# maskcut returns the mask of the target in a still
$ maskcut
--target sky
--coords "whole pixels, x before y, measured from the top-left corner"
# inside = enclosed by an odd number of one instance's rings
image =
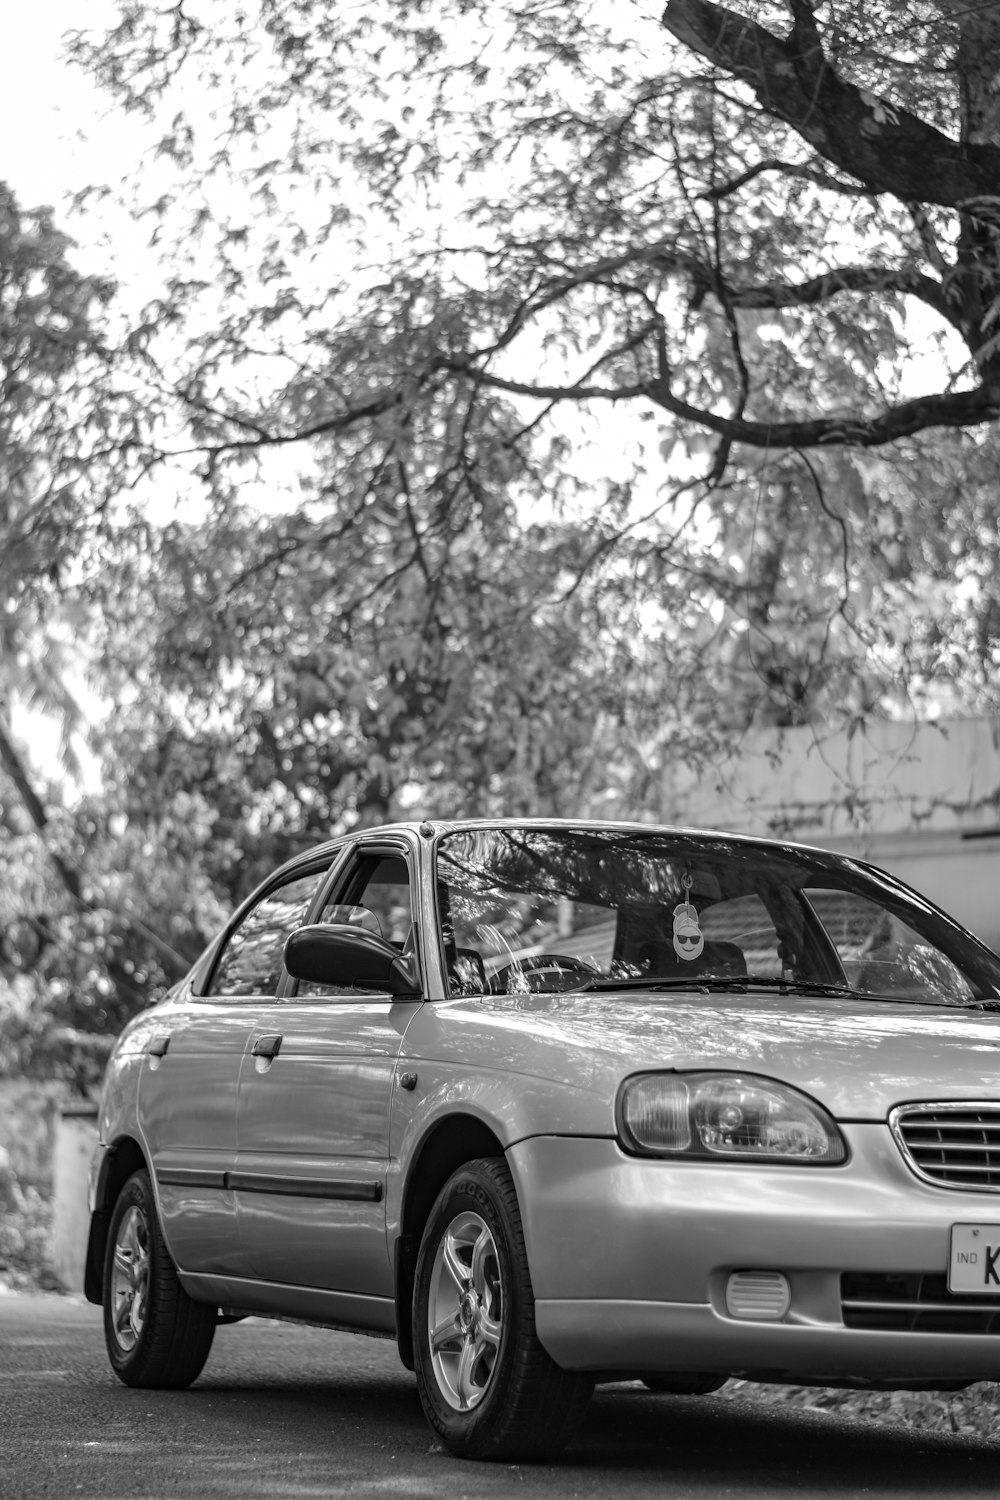
[[[128,279],[125,261],[134,260],[138,239],[122,221],[112,226],[107,218],[84,217],[72,212],[71,195],[89,184],[120,182],[134,159],[128,145],[135,139],[134,130],[122,131],[122,116],[112,114],[108,100],[81,70],[62,59],[62,35],[73,28],[100,30],[112,23],[117,8],[114,0],[23,0],[6,8],[3,21],[4,46],[0,66],[0,180],[9,184],[22,207],[51,206],[56,212],[56,226],[72,237],[79,247],[73,258],[80,270]]]
[[[77,70],[59,60],[61,34],[72,27],[100,23],[113,7],[105,0],[36,0],[10,8],[4,17],[4,57],[0,69],[0,138],[4,142],[0,165],[0,173],[27,206],[48,203],[58,207],[68,191],[86,181],[89,166],[96,168],[110,144],[110,127],[100,125],[101,102],[95,87]],[[79,138],[81,130],[94,136],[89,145]]]

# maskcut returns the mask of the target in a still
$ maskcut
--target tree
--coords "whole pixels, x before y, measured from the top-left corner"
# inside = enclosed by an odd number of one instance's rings
[[[396,0],[381,9],[327,0],[189,0],[167,7],[123,0],[115,29],[72,45],[146,135],[132,200],[163,255],[163,284],[114,350],[85,327],[87,279],[52,276],[50,291],[76,297],[78,342],[36,339],[31,359],[73,353],[20,409],[25,478],[53,524],[20,571],[35,590],[14,615],[28,662],[54,602],[40,559],[61,558],[102,661],[107,785],[69,815],[39,803],[80,893],[48,893],[55,937],[11,975],[58,999],[45,1024],[108,1030],[183,967],[217,917],[284,855],[341,827],[407,812],[526,811],[658,814],[670,759],[703,760],[746,727],[939,706],[996,710],[1000,653],[1000,549],[995,500],[998,343],[996,70],[1000,4],[751,1],[552,5],[549,0]],[[66,265],[65,249],[22,214],[14,238],[42,263]],[[36,909],[35,873],[8,884],[19,915]],[[8,863],[21,871],[25,827],[13,818]]]
[[[63,771],[75,771],[75,743],[89,728],[78,698],[95,665],[87,646],[95,628],[95,590],[103,584],[106,560],[101,543],[118,524],[119,498],[135,475],[130,434],[132,391],[116,381],[115,356],[107,325],[114,289],[109,280],[77,270],[69,238],[56,228],[50,209],[24,209],[0,183],[0,1072],[53,1071],[83,1087],[94,1080],[101,1056],[91,1034],[110,1038],[142,1000],[183,971],[205,934],[190,909],[198,891],[202,922],[219,912],[193,873],[147,863],[164,842],[147,837],[139,849],[113,827],[114,805],[66,804],[56,768],[42,761],[15,728],[15,711],[28,710],[57,723]],[[144,918],[163,903],[173,914],[158,934]]]
[[[130,340],[162,402],[143,426],[143,462],[196,461],[224,516],[211,536],[224,542],[240,498],[283,487],[291,557],[320,549],[310,568],[341,588],[337,550],[363,579],[366,538],[391,530],[392,635],[420,646],[421,663],[365,660],[379,689],[396,680],[401,710],[356,739],[375,770],[461,679],[427,608],[461,544],[495,546],[485,510],[502,515],[510,556],[556,547],[561,570],[554,597],[600,609],[631,594],[628,688],[641,698],[646,759],[685,731],[900,709],[963,668],[952,701],[989,707],[997,637],[988,510],[997,397],[995,192],[1000,151],[991,87],[1000,5],[928,0],[908,6],[671,0],[662,17],[649,5],[554,7],[545,0],[400,0],[382,10],[310,0],[160,8],[130,0],[107,37],[75,39],[74,52],[153,133],[164,165],[137,189],[170,259],[170,278]],[[284,610],[298,577],[264,569],[252,576],[280,588],[273,607]],[[501,609],[491,623],[470,614],[481,641],[511,628]],[[215,585],[191,601],[195,619],[213,606]],[[973,658],[951,651],[956,636],[977,642]],[[337,710],[350,709],[350,689],[334,687]]]
[[[218,859],[209,858],[213,881],[234,900],[280,859],[336,828],[402,815],[509,809],[578,812],[606,778],[612,725],[624,724],[638,669],[629,647],[635,631],[627,588],[574,589],[579,561],[594,545],[588,530],[575,524],[520,528],[499,495],[483,496],[476,515],[444,508],[435,523],[399,516],[414,499],[389,485],[377,506],[367,493],[320,521],[299,513],[271,520],[233,510],[221,535],[217,526],[173,527],[146,553],[130,611],[109,622],[105,652],[119,704],[112,718],[117,753],[128,762],[129,817],[183,795],[204,795],[217,814]]]
[[[112,477],[124,464],[111,450],[121,434],[102,325],[114,289],[108,280],[78,273],[68,257],[72,242],[55,227],[49,209],[22,210],[7,187],[0,182],[0,619],[0,765],[37,835],[48,841],[57,876],[71,897],[80,897],[77,876],[52,841],[46,791],[11,730],[11,709],[16,703],[51,715],[60,727],[64,763],[74,765],[73,733],[81,728],[82,718],[72,683],[82,664],[73,662],[73,638],[83,624],[84,612],[66,587],[70,570],[79,571],[79,555],[113,489]]]
[[[214,814],[202,798],[176,796],[132,821],[121,809],[121,790],[113,785],[86,797],[60,816],[62,842],[78,881],[79,895],[73,898],[58,881],[37,838],[6,825],[0,839],[0,1075],[61,1078],[83,1094],[97,1085],[111,1043],[127,1020],[183,975],[228,912],[202,869],[201,855],[212,839]]]
[[[190,228],[217,229],[216,250],[241,313],[201,347],[221,359],[255,331],[292,313],[308,324],[315,310],[303,298],[303,260],[353,222],[344,191],[361,189],[391,219],[428,194],[429,233],[407,229],[410,257],[365,297],[354,275],[321,282],[323,296],[349,291],[363,322],[380,326],[390,354],[393,328],[410,321],[409,381],[430,390],[447,380],[555,401],[643,403],[752,447],[876,446],[932,427],[973,427],[997,416],[997,187],[1000,180],[1000,121],[993,81],[1000,37],[1000,5],[943,0],[894,6],[839,0],[721,6],[708,0],[670,0],[657,30],[649,7],[637,2],[612,20],[590,5],[569,16],[539,0],[517,8],[478,0],[396,3],[379,16],[319,0],[261,0],[237,36],[235,14],[129,4],[117,29],[97,44],[78,38],[77,51],[129,108],[153,112],[158,99],[170,103],[170,129],[159,144],[201,192]],[[963,388],[902,400],[882,388],[876,367],[903,349],[894,326],[904,302],[924,309],[966,346]],[[257,433],[234,402],[195,404],[224,446],[224,414],[247,443],[344,430],[404,395],[390,358],[363,391],[347,380],[296,428],[262,420]],[[211,189],[233,168],[248,169],[257,204],[287,212],[296,179],[330,195],[320,213],[268,224],[262,258],[254,265],[255,228],[215,209]],[[505,357],[540,329],[577,346],[580,358],[561,382]],[[763,314],[788,335],[800,372],[743,344]],[[211,72],[220,105],[195,119],[171,91]],[[823,394],[830,334],[855,390],[837,381],[836,412]],[[451,248],[434,240],[465,182],[465,220]],[[175,281],[173,306],[205,290]],[[256,272],[268,295],[254,307],[248,281]],[[201,138],[213,123],[228,127],[210,143]],[[476,292],[459,280],[474,262]]]

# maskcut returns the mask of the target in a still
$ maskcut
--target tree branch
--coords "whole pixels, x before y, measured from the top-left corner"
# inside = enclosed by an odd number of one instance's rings
[[[711,0],[668,0],[662,19],[665,28],[691,50],[750,86],[766,111],[795,129],[818,153],[876,193],[891,193],[906,202],[930,202],[954,208],[974,196],[996,197],[1000,174],[1000,148],[988,143],[958,143],[918,117],[840,79],[825,57],[811,8],[802,0],[792,0],[794,24],[787,38],[779,38],[764,27]]]
[[[867,418],[859,415],[778,420],[769,422],[730,417],[698,408],[676,396],[662,378],[649,384],[645,393],[652,401],[678,418],[698,424],[733,441],[755,447],[803,449],[839,445],[867,448],[883,445],[933,427],[964,428],[996,420],[1000,415],[1000,393],[992,393],[986,388],[924,396],[888,408]]]
[[[840,445],[868,448],[879,446],[933,427],[956,428],[975,426],[1000,419],[1000,392],[981,386],[966,391],[934,393],[891,406],[870,416],[853,415],[767,421],[724,415],[698,407],[677,396],[671,388],[669,370],[662,360],[658,377],[641,383],[622,387],[537,384],[500,377],[476,365],[472,359],[447,358],[441,365],[481,386],[552,403],[598,400],[615,402],[646,398],[679,419],[700,425],[733,442],[760,448],[787,448],[800,449]]]
[[[870,266],[847,266],[836,268],[798,284],[775,282],[727,289],[728,301],[735,307],[747,309],[779,309],[797,306],[812,306],[826,301],[840,292],[879,293],[894,292],[913,295],[935,310],[944,319],[961,331],[964,325],[941,284],[914,269]]]
[[[748,183],[764,173],[773,172],[811,182],[822,189],[858,198],[860,190],[855,182],[845,182],[826,173],[797,164],[783,161],[779,158],[769,157],[750,167],[733,178],[701,193],[699,197],[712,201],[721,200],[733,194]]]
[[[646,264],[663,273],[688,277],[699,294],[716,293],[737,308],[758,309],[813,306],[843,292],[913,295],[926,304],[961,332],[964,327],[959,312],[942,284],[913,268],[860,265],[837,267],[800,283],[773,281],[741,286],[721,279],[717,270],[704,260],[677,250],[672,240],[662,240],[596,261],[560,277],[525,300],[488,349],[493,354],[510,345],[533,317],[579,287],[596,284],[609,285],[609,274]]]

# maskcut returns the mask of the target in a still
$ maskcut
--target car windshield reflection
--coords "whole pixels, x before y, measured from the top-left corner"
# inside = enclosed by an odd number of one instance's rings
[[[791,846],[706,834],[509,825],[446,834],[438,848],[436,890],[451,994],[462,995],[658,989],[776,990],[780,993],[964,1007],[989,1004],[1000,990],[1000,961],[939,911],[881,872],[870,876],[858,862]]]

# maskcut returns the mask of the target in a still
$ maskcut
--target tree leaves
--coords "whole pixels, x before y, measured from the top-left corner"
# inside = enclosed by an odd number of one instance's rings
[[[21,217],[9,239],[28,264],[6,339],[30,355],[13,373],[10,452],[23,465],[0,566],[15,597],[10,655],[43,660],[41,619],[60,583],[74,591],[74,637],[89,639],[109,704],[102,795],[57,830],[89,892],[76,959],[63,944],[58,975],[92,1001],[109,982],[119,1017],[172,972],[149,930],[186,958],[208,913],[232,904],[284,856],[334,830],[416,811],[662,814],[676,765],[703,765],[747,727],[945,707],[995,712],[1000,633],[995,502],[997,367],[996,118],[986,70],[997,7],[709,3],[603,7],[404,0],[382,10],[321,0],[218,0],[211,21],[131,0],[106,38],[76,36],[75,55],[148,130],[160,157],[132,183],[133,207],[162,254],[162,281],[112,351],[100,315],[108,289],[75,275],[51,223]],[[928,327],[941,333],[941,356],[918,361]]]

